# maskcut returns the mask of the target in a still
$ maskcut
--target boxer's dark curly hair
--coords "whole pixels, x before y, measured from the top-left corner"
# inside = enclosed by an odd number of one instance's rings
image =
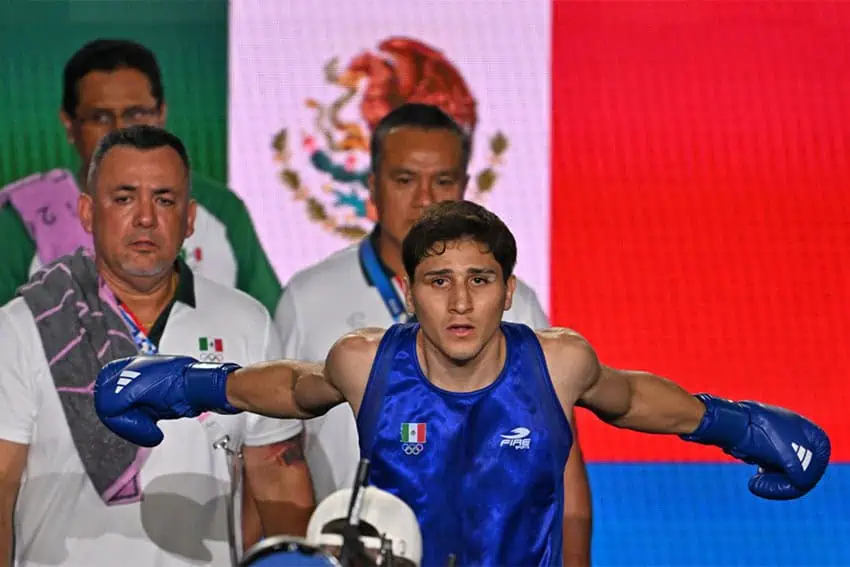
[[[479,205],[469,201],[446,201],[429,206],[411,229],[403,242],[402,253],[403,263],[409,279],[413,281],[416,268],[426,257],[445,252],[446,243],[467,239],[475,241],[487,247],[501,267],[506,282],[514,272],[517,256],[517,246],[513,234],[498,216]]]

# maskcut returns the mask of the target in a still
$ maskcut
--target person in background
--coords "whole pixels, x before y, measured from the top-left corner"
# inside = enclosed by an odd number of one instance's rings
[[[404,273],[402,261],[402,241],[428,205],[436,202],[463,200],[469,176],[468,171],[472,141],[456,121],[436,106],[409,102],[389,112],[378,124],[371,136],[371,172],[369,183],[378,218],[374,231],[365,239],[295,274],[288,283],[275,315],[286,359],[323,361],[335,341],[346,333],[361,327],[385,327],[408,320],[399,282]],[[334,492],[351,486],[360,456],[355,418],[350,406],[343,404],[331,410],[327,415],[305,422],[305,450],[313,479],[317,502]],[[590,565],[591,505],[589,485],[577,437],[564,474],[566,497],[564,511],[564,565]],[[533,289],[518,279],[512,306],[504,313],[506,321],[523,323],[533,328],[549,328],[549,323]]]
[[[180,139],[160,128],[142,125],[110,132],[97,144],[78,207],[82,227],[93,238],[93,252],[83,246],[43,267],[0,312],[0,525],[0,566],[175,567],[229,563],[231,546],[250,546],[263,535],[304,534],[314,505],[312,487],[301,444],[302,422],[249,415],[204,415],[168,424],[169,441],[150,452],[116,437],[99,422],[92,401],[93,384],[102,364],[124,356],[157,352],[190,355],[211,363],[232,359],[252,364],[280,357],[280,342],[267,309],[246,294],[192,272],[178,254],[185,238],[193,235],[198,207],[192,198],[189,159]],[[244,475],[233,475],[231,452],[243,452]],[[230,489],[236,491],[232,503],[237,513],[228,515]],[[239,501],[254,504],[239,515]],[[127,372],[121,387],[135,377]]]
[[[160,68],[153,52],[138,43],[117,39],[97,39],[81,47],[67,62],[64,68],[60,119],[67,138],[79,155],[81,167],[77,173],[60,169],[37,173],[0,189],[0,239],[4,244],[3,262],[0,266],[0,306],[12,299],[18,286],[26,282],[39,267],[76,250],[78,246],[91,247],[91,238],[82,228],[76,216],[77,197],[86,189],[85,174],[96,145],[104,135],[118,128],[134,125],[165,126],[168,108]],[[244,291],[262,303],[269,312],[274,312],[281,293],[280,283],[264,252],[244,203],[225,187],[193,171],[193,197],[198,203],[194,234],[185,240],[181,253],[193,271],[215,281]]]

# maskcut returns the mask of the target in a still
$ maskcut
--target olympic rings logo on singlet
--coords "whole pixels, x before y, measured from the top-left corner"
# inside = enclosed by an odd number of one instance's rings
[[[421,454],[424,449],[424,444],[403,444],[403,450],[406,455],[417,455]]]

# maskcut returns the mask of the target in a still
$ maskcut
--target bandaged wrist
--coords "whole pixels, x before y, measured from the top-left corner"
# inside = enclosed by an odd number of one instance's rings
[[[227,399],[226,390],[227,379],[229,374],[242,367],[232,363],[221,364],[203,363],[194,363],[186,367],[184,374],[186,386],[186,399],[198,411],[211,411],[224,414],[235,414],[241,411],[230,404]]]
[[[698,394],[694,396],[705,405],[706,411],[697,429],[690,434],[680,435],[683,440],[698,443],[718,446],[725,449],[734,449],[745,436],[750,425],[750,412],[740,404],[706,394]]]

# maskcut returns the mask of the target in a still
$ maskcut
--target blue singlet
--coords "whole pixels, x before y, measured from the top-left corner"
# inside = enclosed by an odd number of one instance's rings
[[[455,554],[458,566],[549,566],[562,565],[563,475],[572,442],[571,430],[554,390],[539,341],[533,331],[525,325],[501,323],[508,350],[504,369],[492,385],[472,393],[454,393],[437,388],[424,377],[417,358],[416,341],[419,323],[394,325],[384,335],[376,356],[357,420],[362,456],[371,459],[371,483],[402,498],[416,513],[423,536],[423,567],[445,567],[449,554]]]

